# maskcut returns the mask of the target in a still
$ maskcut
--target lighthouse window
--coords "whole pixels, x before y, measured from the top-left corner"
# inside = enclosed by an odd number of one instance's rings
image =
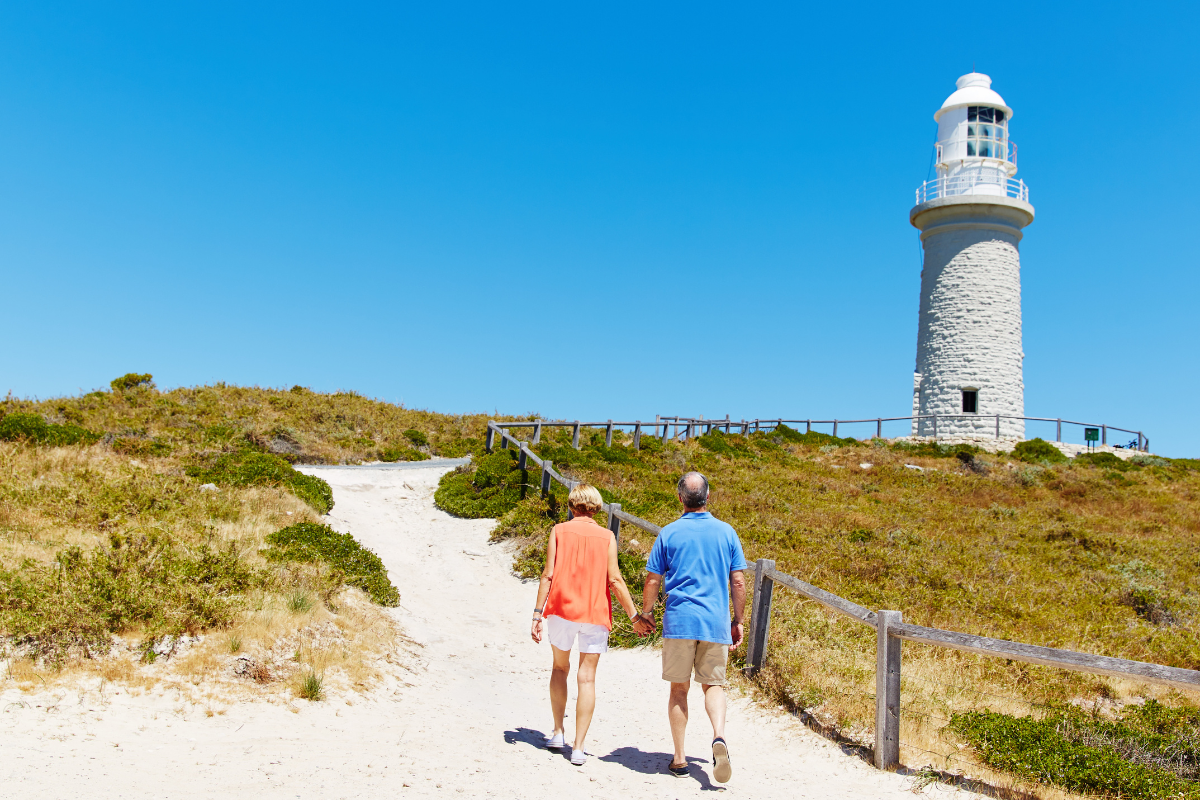
[[[962,411],[965,413],[977,413],[977,390],[962,390]]]
[[[968,107],[967,146],[967,157],[974,156],[1008,160],[1007,133],[1005,122],[1005,115],[1002,110],[986,107]]]

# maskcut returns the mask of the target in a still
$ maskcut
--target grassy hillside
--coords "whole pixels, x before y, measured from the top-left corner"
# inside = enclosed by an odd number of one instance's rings
[[[126,375],[114,381],[111,390],[38,402],[7,398],[0,406],[0,657],[8,660],[5,677],[30,686],[80,669],[133,683],[166,680],[191,690],[229,680],[229,659],[239,659],[243,688],[320,696],[326,668],[344,682],[369,683],[372,659],[387,652],[397,632],[378,607],[400,600],[379,558],[321,522],[333,499],[327,483],[294,470],[292,464],[425,459],[435,455],[460,455],[482,446],[482,420],[409,410],[349,393],[322,395],[297,387],[287,390],[213,386],[158,392],[149,375]]]
[[[569,446],[569,432],[551,432],[535,450],[569,476],[595,483],[624,509],[662,525],[679,515],[673,482],[686,469],[699,469],[711,478],[713,512],[739,530],[749,558],[774,558],[778,568],[873,609],[898,609],[910,622],[1008,639],[1200,669],[1200,472],[1195,461],[1143,458],[1132,464],[1106,455],[1067,460],[1034,442],[1012,456],[991,456],[970,451],[855,442],[787,431],[740,437],[713,433],[683,445],[644,439],[641,452],[624,442],[605,448],[602,431],[585,432],[581,452]],[[1037,718],[1073,702],[1100,709],[1151,696],[1187,706],[1197,700],[1133,684],[906,644],[904,696],[904,761],[976,768],[971,741],[944,728],[957,712],[984,708]],[[757,680],[768,694],[855,739],[870,740],[873,713],[874,631],[839,620],[782,589],[776,596],[768,669]],[[540,569],[548,527],[563,514],[561,497],[547,505],[530,489],[521,501],[521,484],[537,484],[502,453],[479,463],[480,478],[469,471],[446,478],[439,496],[445,506],[469,510],[473,496],[492,507],[508,502],[496,535],[524,537],[515,568],[528,575]],[[645,555],[652,541],[628,527],[623,553],[630,563]]]

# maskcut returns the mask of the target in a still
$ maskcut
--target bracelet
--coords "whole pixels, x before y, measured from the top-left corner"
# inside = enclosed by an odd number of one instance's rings
[[[541,614],[543,611],[544,606],[543,608],[536,608],[532,611],[537,614]]]

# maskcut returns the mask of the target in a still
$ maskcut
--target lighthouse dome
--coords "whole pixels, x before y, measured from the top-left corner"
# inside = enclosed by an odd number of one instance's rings
[[[1012,111],[1005,103],[1002,97],[996,92],[990,88],[991,78],[985,74],[974,72],[961,76],[956,82],[957,90],[947,98],[934,116],[935,121],[940,121],[941,116],[946,112],[953,109],[971,106],[984,106],[1002,109],[1008,118],[1012,118]]]

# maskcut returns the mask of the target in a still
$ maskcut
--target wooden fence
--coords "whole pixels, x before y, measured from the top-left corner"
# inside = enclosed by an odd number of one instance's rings
[[[532,444],[540,443],[542,427],[573,427],[573,445],[579,449],[579,432],[581,428],[606,428],[606,445],[611,446],[613,431],[618,428],[632,428],[633,447],[638,450],[644,430],[653,430],[653,436],[665,442],[670,438],[687,439],[716,429],[728,434],[735,432],[747,436],[754,432],[772,430],[780,425],[804,425],[806,433],[812,431],[813,425],[832,425],[832,435],[838,437],[839,425],[876,423],[876,437],[882,437],[884,422],[932,420],[933,439],[937,439],[938,420],[970,419],[976,422],[994,420],[995,438],[1000,438],[1000,423],[1006,419],[1056,423],[1055,441],[1061,443],[1063,424],[1095,428],[1100,431],[1100,445],[1106,445],[1110,430],[1136,436],[1136,450],[1149,452],[1149,439],[1141,432],[1101,423],[1086,423],[1060,418],[1037,418],[996,415],[963,414],[959,415],[921,415],[902,417],[855,419],[756,419],[750,420],[714,419],[656,416],[655,422],[641,421],[626,422],[609,420],[597,422],[539,420],[530,422],[511,422],[495,423],[498,428],[534,428]]]
[[[899,765],[900,730],[901,644],[906,641],[1075,671],[1133,679],[1200,692],[1200,671],[1008,641],[905,623],[899,610],[873,611],[777,570],[772,559],[759,559],[749,570],[753,575],[754,587],[747,639],[747,673],[751,675],[761,669],[767,657],[772,601],[776,583],[839,614],[876,630],[876,668],[874,765],[883,770]],[[520,467],[527,470],[531,462],[541,470],[540,486],[543,496],[549,492],[553,480],[569,490],[579,483],[556,472],[551,461],[541,459],[529,449],[532,443],[517,439],[505,428],[535,426],[535,437],[544,423],[500,423],[488,421],[486,444],[490,453],[498,435],[504,448],[517,447]],[[661,527],[623,511],[619,503],[603,503],[603,511],[608,515],[609,527],[619,541],[622,522],[657,535]],[[611,446],[612,425],[640,425],[645,423],[608,423],[608,441]],[[573,422],[574,440],[577,448],[581,423]]]

